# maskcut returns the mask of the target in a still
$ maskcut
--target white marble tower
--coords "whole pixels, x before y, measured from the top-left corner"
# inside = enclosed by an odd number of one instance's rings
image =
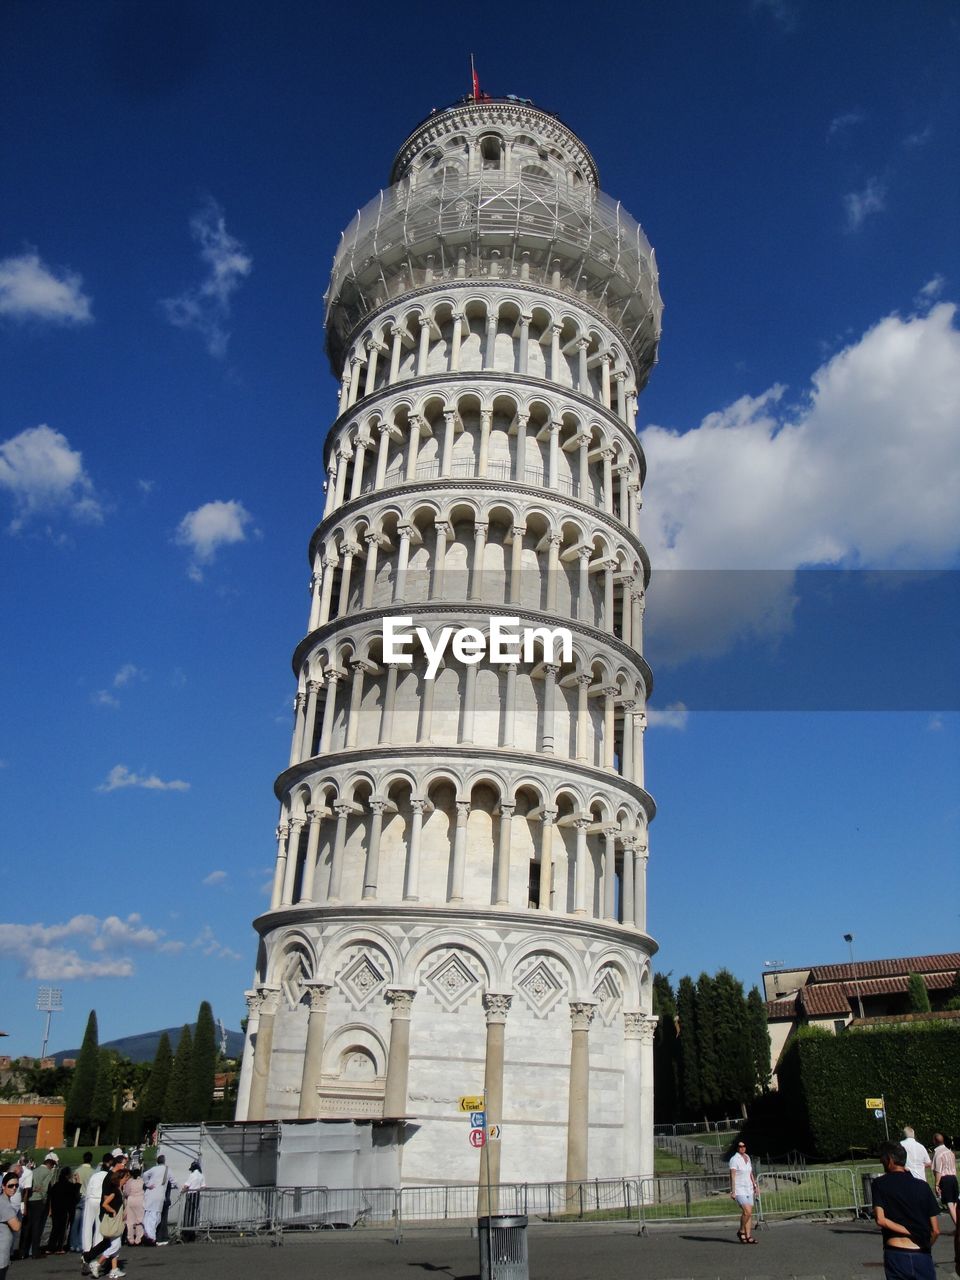
[[[553,115],[519,99],[466,100],[429,116],[402,144],[387,187],[361,212],[341,238],[327,296],[327,346],[340,390],[339,415],[326,436],[326,507],[311,540],[312,604],[307,631],[293,655],[298,688],[290,763],[275,783],[281,807],[273,901],[255,923],[261,939],[240,1084],[237,1118],[357,1118],[401,1122],[403,1182],[473,1181],[479,1169],[456,1098],[487,1090],[489,1122],[503,1124],[503,1138],[489,1147],[490,1176],[507,1182],[650,1174],[653,1160],[651,971],[645,888],[652,800],[644,788],[643,739],[651,675],[641,653],[648,560],[639,536],[644,459],[635,431],[637,398],[655,361],[661,308],[654,255],[641,230],[617,202],[599,192],[595,163],[581,141]],[[434,640],[444,627],[472,625],[487,635],[492,618],[519,618],[521,627],[569,627],[574,639],[569,661],[538,646],[531,662],[466,664],[449,653],[433,681],[419,644],[410,665],[384,661],[383,618],[408,617]]]

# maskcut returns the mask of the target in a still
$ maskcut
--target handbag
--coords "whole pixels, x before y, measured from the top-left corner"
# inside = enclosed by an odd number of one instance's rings
[[[124,1212],[122,1207],[115,1212],[101,1217],[99,1226],[101,1235],[104,1239],[112,1240],[122,1235],[124,1228]]]

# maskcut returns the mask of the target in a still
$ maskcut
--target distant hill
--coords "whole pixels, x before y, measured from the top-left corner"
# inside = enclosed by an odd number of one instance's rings
[[[101,1043],[101,1047],[110,1049],[136,1063],[152,1061],[164,1029],[160,1029]],[[241,1031],[226,1030],[227,1046],[226,1057],[239,1058],[243,1052],[244,1037]],[[58,1051],[51,1055],[59,1066],[65,1058],[76,1058],[81,1050],[77,1048]],[[182,1028],[178,1026],[165,1029],[174,1052],[178,1046]],[[196,1032],[196,1023],[190,1025],[191,1035]]]

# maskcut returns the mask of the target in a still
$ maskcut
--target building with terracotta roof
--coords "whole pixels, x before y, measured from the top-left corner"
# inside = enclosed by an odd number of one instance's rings
[[[771,1069],[774,1074],[786,1044],[798,1027],[806,1025],[820,1026],[835,1034],[854,1024],[863,1025],[907,1015],[911,1012],[908,990],[910,974],[917,973],[922,977],[934,1012],[944,1011],[960,967],[960,952],[813,966],[808,968],[772,969],[764,971],[763,979],[767,1018],[771,1044]]]

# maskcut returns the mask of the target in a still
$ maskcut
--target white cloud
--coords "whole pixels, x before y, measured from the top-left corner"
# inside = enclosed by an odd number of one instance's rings
[[[101,689],[91,694],[91,702],[96,706],[107,707],[113,709],[119,708],[120,704],[120,700],[111,692],[105,689]]]
[[[201,883],[205,886],[213,886],[224,883],[228,877],[228,873],[223,870],[215,870],[204,877]]]
[[[723,652],[741,634],[775,637],[790,629],[795,600],[794,570],[806,566],[890,569],[951,568],[960,552],[960,451],[956,448],[960,394],[960,339],[953,305],[942,301],[923,314],[888,316],[817,369],[801,402],[789,404],[780,385],[754,397],[745,396],[683,434],[654,425],[641,434],[651,480],[645,492],[642,533],[654,566],[646,629],[677,662],[695,653]],[[776,572],[719,573],[715,570],[771,570]]]
[[[196,288],[187,290],[175,297],[163,300],[161,305],[168,321],[180,328],[200,332],[211,355],[221,358],[225,355],[230,335],[226,326],[231,313],[231,297],[252,269],[252,259],[240,241],[227,232],[223,212],[215,201],[211,200],[190,220],[191,237],[200,245],[200,257],[207,270],[206,276]]]
[[[120,688],[125,686],[135,679],[143,678],[143,672],[135,665],[131,663],[125,663],[119,669],[113,677],[113,687]]]
[[[77,519],[95,522],[102,521],[102,510],[94,492],[92,483],[83,466],[82,453],[72,449],[65,435],[43,424],[25,430],[0,444],[0,488],[10,494],[14,503],[15,517],[10,526],[10,532],[18,533],[29,518],[38,514],[63,512]]]
[[[242,959],[239,953],[219,941],[215,935],[210,925],[206,924],[191,944],[191,947],[200,950],[201,954],[207,957],[232,960],[238,960]]]
[[[838,114],[829,123],[826,136],[828,141],[863,122],[866,118],[866,114],[860,107],[850,111]]]
[[[937,273],[921,287],[918,294],[917,305],[921,305],[933,302],[942,295],[946,282],[945,278],[942,274]]]
[[[125,765],[119,764],[111,769],[105,781],[95,789],[100,792],[109,792],[130,787],[161,791],[186,791],[190,789],[190,783],[180,780],[163,781],[156,775],[144,775],[133,772]]]
[[[146,496],[153,492],[156,481],[141,478],[137,480],[137,485],[141,493]]]
[[[133,976],[136,968],[128,952],[174,953],[184,949],[185,943],[168,939],[163,931],[144,925],[135,912],[123,920],[116,916],[109,916],[102,920],[92,915],[78,915],[61,924],[0,924],[0,954],[20,962],[20,978],[47,981]],[[85,947],[90,954],[82,954],[80,947]]]
[[[685,729],[688,721],[688,710],[683,702],[677,702],[660,709],[648,705],[646,709],[647,723],[650,728],[660,727],[681,730]]]
[[[903,140],[902,146],[909,148],[917,147],[925,145],[929,140],[933,132],[932,126],[928,123],[923,129],[908,134]]]
[[[0,314],[19,320],[36,320],[62,324],[83,324],[92,320],[90,300],[82,291],[82,277],[65,270],[59,276],[42,262],[35,251],[0,260]]]
[[[941,732],[944,728],[944,721],[942,716],[938,714],[934,714],[929,720],[927,724],[927,729],[932,732]]]
[[[202,581],[202,566],[211,563],[220,547],[246,541],[247,529],[252,525],[252,517],[239,500],[223,501],[217,500],[206,503],[183,517],[176,531],[174,540],[177,544],[188,548],[193,553],[187,574],[195,581]]]
[[[768,13],[785,34],[793,31],[797,22],[797,6],[794,0],[753,0],[752,6],[755,11]]]
[[[886,186],[875,177],[870,177],[862,190],[847,193],[843,197],[843,205],[846,216],[847,231],[855,232],[859,230],[869,215],[883,211],[886,206]]]

